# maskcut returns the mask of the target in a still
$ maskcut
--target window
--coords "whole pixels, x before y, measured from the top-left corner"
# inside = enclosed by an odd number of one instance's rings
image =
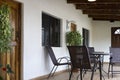
[[[42,15],[42,46],[50,45],[51,46],[56,47],[60,47],[60,26],[61,20],[52,16],[49,15],[43,12]]]
[[[88,30],[84,28],[82,29],[83,33],[82,31],[83,37],[83,45],[85,45],[89,47],[89,30]]]
[[[120,29],[118,29],[113,33],[116,34],[120,34]]]

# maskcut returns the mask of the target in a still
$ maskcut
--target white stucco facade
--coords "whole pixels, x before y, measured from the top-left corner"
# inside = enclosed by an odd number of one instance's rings
[[[22,59],[22,68],[23,80],[28,80],[37,77],[45,75],[49,73],[53,65],[50,59],[49,60],[49,55],[45,53],[44,48],[41,43],[42,41],[42,25],[41,25],[42,20],[41,13],[44,12],[48,13],[61,19],[62,20],[61,33],[61,47],[53,47],[53,48],[55,52],[57,57],[64,56],[68,55],[65,43],[65,39],[66,25],[66,20],[71,20],[75,21],[75,22],[77,26],[77,31],[78,29],[81,33],[82,31],[82,27],[84,27],[90,30],[91,30],[91,20],[87,15],[83,15],[81,11],[80,10],[76,10],[74,5],[70,4],[67,4],[66,0],[28,0],[16,0],[22,3],[22,54],[23,58]],[[66,68],[64,65],[63,67],[61,67],[57,70],[62,70]]]
[[[50,71],[53,65],[49,57],[49,56],[42,45],[42,12],[45,12],[61,19],[62,20],[61,33],[61,47],[53,47],[54,52],[57,57],[65,56],[69,56],[69,54],[68,54],[65,42],[65,35],[67,23],[66,24],[67,19],[69,21],[75,21],[75,23],[77,26],[77,30],[81,33],[82,33],[82,29],[83,27],[89,30],[90,32],[90,46],[94,46],[97,52],[98,51],[100,50],[105,52],[109,52],[109,48],[111,41],[110,31],[110,27],[116,27],[120,26],[120,22],[117,22],[111,23],[107,21],[93,21],[86,15],[84,13],[83,15],[81,10],[76,10],[74,5],[70,4],[69,3],[68,5],[66,0],[16,0],[22,3],[22,67],[22,80],[29,80],[33,78],[45,75],[47,75]],[[58,72],[59,70],[63,70],[67,67],[65,66],[61,66],[63,67],[59,67]],[[107,58],[106,56],[105,61],[108,61],[108,57]]]

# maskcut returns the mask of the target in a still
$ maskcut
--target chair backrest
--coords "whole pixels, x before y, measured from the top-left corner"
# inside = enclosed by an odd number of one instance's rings
[[[118,63],[119,62],[120,64],[120,48],[114,48],[110,47],[110,51],[111,55],[110,54],[111,60],[111,62],[117,62]]]
[[[90,55],[94,53],[92,52],[95,52],[94,47],[88,47],[89,52],[90,56],[91,63],[94,63],[96,60],[95,56],[96,57],[95,55]]]
[[[95,53],[94,47],[88,47],[89,52],[91,55],[94,51]]]
[[[48,52],[48,54],[49,54],[52,61],[55,66],[57,63],[58,63],[54,53],[51,46],[46,46],[46,48]]]
[[[85,46],[67,46],[68,50],[69,50],[70,58],[72,63],[72,67],[75,68],[81,68],[82,66],[82,69],[91,69],[91,65],[90,58],[88,50],[89,49]],[[80,66],[80,64],[81,64],[81,65]]]

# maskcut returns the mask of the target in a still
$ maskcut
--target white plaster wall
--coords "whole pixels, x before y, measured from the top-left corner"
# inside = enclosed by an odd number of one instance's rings
[[[23,64],[23,71],[22,69],[23,79],[21,80],[28,80],[37,77],[45,75],[49,73],[53,65],[50,59],[49,60],[49,56],[44,49],[44,46],[43,48],[41,42],[42,38],[42,34],[41,30],[42,30],[41,24],[42,20],[41,15],[42,11],[43,11],[59,18],[62,20],[61,33],[61,47],[53,47],[54,50],[56,54],[54,54],[58,57],[64,56],[68,56],[67,49],[66,50],[65,40],[66,24],[66,20],[73,20],[77,24],[77,28],[81,33],[82,31],[82,27],[84,27],[90,30],[91,30],[91,19],[88,18],[87,15],[83,15],[81,11],[80,10],[76,10],[74,5],[70,4],[67,4],[66,0],[16,0],[20,2],[21,2],[23,7],[22,12],[23,20],[23,24],[22,29],[23,27],[22,35],[23,33],[22,39],[23,41],[22,46],[23,44],[22,48],[23,60],[22,58]],[[64,65],[63,67],[59,67],[58,71],[59,70],[62,70],[66,68]]]
[[[92,21],[93,28],[92,32],[93,30],[93,41],[92,39],[93,46],[94,46],[96,51],[103,51],[109,53],[109,48],[111,45],[111,27],[120,27],[120,22],[118,21],[113,22],[105,21]],[[106,56],[105,58],[105,62],[108,62],[109,60],[109,56]]]

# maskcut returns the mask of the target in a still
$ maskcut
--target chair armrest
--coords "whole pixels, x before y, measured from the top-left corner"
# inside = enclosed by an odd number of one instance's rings
[[[99,56],[90,56],[90,58],[97,59],[99,59]]]
[[[71,62],[70,59],[70,57],[66,56],[65,57],[61,57],[56,60],[59,62],[63,61],[61,60],[66,60],[67,62]]]
[[[112,59],[112,57],[111,55],[109,59]]]

